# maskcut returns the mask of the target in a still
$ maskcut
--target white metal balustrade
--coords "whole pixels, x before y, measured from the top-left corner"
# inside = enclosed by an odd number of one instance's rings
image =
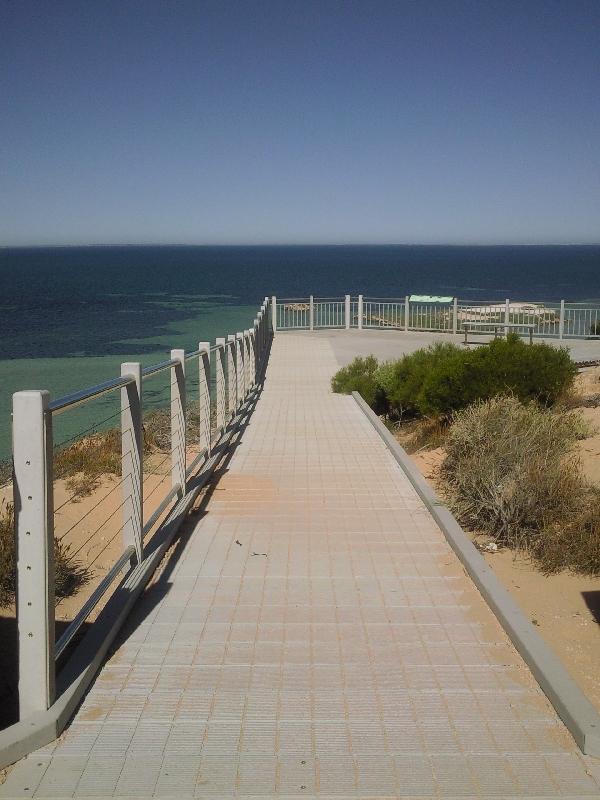
[[[400,298],[376,298],[347,295],[343,298],[318,298],[312,297],[289,299],[271,298],[275,310],[276,330],[340,328],[353,329],[387,329],[440,332],[457,334],[472,325],[473,332],[487,333],[499,330],[529,333],[537,337],[576,338],[600,338],[600,302],[579,303],[561,302],[489,301],[468,301],[453,297],[446,302],[430,302],[422,299]]]
[[[583,338],[591,336],[600,337],[600,306],[591,307],[578,303],[566,303],[564,306],[564,336],[569,337]]]
[[[265,299],[251,328],[211,343],[202,341],[193,353],[174,348],[167,360],[143,369],[140,363],[122,363],[120,377],[52,401],[48,391],[21,391],[13,395],[13,439],[15,532],[18,552],[17,585],[20,720],[24,721],[51,708],[57,699],[57,660],[65,655],[77,633],[120,575],[122,579],[114,593],[126,587],[131,596],[143,589],[196,495],[228,450],[229,443],[248,412],[268,356],[273,312],[269,299]],[[53,497],[53,421],[56,416],[111,392],[120,392],[121,474],[121,518],[122,552],[57,642],[55,638],[54,502]],[[149,514],[145,506],[143,461],[144,387],[149,379],[162,373],[170,377],[170,486]],[[194,438],[198,450],[190,455],[187,385],[197,385],[198,420]],[[81,695],[94,673],[88,669],[81,678],[74,694]],[[106,641],[98,650],[100,658],[110,643]],[[111,627],[108,636],[112,640],[118,628]]]
[[[378,299],[368,298],[363,300],[363,317],[362,324],[364,328],[382,328],[403,329],[405,326],[405,313],[406,305],[404,299]]]

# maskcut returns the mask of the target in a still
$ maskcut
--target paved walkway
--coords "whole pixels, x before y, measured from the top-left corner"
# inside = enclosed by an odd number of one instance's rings
[[[140,605],[123,641],[103,670],[61,741],[36,753],[17,765],[0,791],[2,797],[244,797],[473,797],[587,797],[600,795],[591,760],[583,758],[379,437],[351,398],[329,393],[329,379],[337,365],[328,339],[282,333],[276,338],[264,393],[226,474],[174,565],[163,572]]]

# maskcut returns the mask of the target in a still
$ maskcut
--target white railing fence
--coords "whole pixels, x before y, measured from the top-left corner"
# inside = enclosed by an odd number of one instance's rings
[[[13,486],[17,556],[17,598],[20,720],[50,709],[57,697],[57,661],[65,653],[82,626],[119,577],[131,588],[143,576],[146,582],[153,570],[146,568],[151,557],[153,569],[158,562],[154,536],[164,526],[173,525],[172,514],[186,503],[193,503],[193,494],[219,464],[251,403],[268,356],[273,319],[270,300],[266,297],[251,328],[216,340],[214,345],[202,341],[193,353],[174,348],[166,361],[143,369],[140,363],[122,363],[120,376],[106,382],[55,400],[45,390],[17,392],[13,397]],[[53,465],[54,452],[53,421],[57,416],[108,393],[120,393],[121,486],[122,498],[119,523],[122,552],[57,642],[55,636],[55,597]],[[170,383],[170,458],[167,468],[171,474],[161,497],[154,497],[151,506],[145,502],[144,455],[144,397],[146,382],[162,372]],[[323,315],[318,311],[319,324],[335,324],[335,312],[328,309]],[[193,431],[194,449],[190,445],[190,419],[197,429]],[[286,311],[285,322],[291,324],[294,318]],[[190,416],[192,395],[194,399],[194,416]]]
[[[366,329],[387,329],[459,333],[472,325],[473,333],[488,333],[494,328],[532,334],[537,337],[576,338],[600,338],[600,301],[584,303],[558,302],[529,302],[506,299],[502,301],[468,301],[450,297],[442,301],[433,302],[420,298],[379,298],[347,295],[339,298],[271,298],[275,321],[274,330],[313,330],[327,328]]]

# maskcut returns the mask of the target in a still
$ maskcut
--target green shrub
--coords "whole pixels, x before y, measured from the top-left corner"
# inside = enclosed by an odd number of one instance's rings
[[[380,392],[387,398],[394,385],[394,374],[395,362],[391,361],[385,361],[387,362],[380,363],[375,373],[375,381]]]
[[[379,365],[375,356],[370,355],[366,357],[357,357],[345,367],[341,368],[334,376],[331,381],[332,390],[337,393],[350,394],[354,391],[358,391],[366,402],[380,413],[384,413],[380,410],[385,406],[385,395],[377,381],[377,376]]]
[[[357,358],[337,373],[332,380],[332,387],[335,392],[349,393],[357,390],[378,413],[387,413],[394,418],[427,416],[445,418],[477,401],[500,395],[511,394],[523,402],[534,400],[545,406],[553,405],[571,389],[577,370],[566,349],[558,349],[544,343],[528,345],[516,334],[511,334],[505,339],[499,339],[473,350],[464,350],[451,343],[437,343],[396,360],[378,365],[376,357]]]
[[[477,401],[504,394],[511,394],[523,402],[534,400],[545,406],[550,406],[571,387],[577,370],[566,349],[558,349],[544,343],[528,345],[514,333],[504,340],[498,339],[485,346],[469,351],[460,351],[436,362],[426,376],[418,397],[418,409],[421,414],[441,416],[450,414]]]
[[[392,365],[390,378],[387,387],[387,396],[390,408],[394,415],[401,418],[405,416],[417,416],[423,414],[425,405],[423,391],[426,382],[429,375],[436,372],[442,364],[452,364],[456,362],[463,356],[463,352],[455,345],[448,343],[438,343],[404,356]]]
[[[600,573],[600,515],[597,491],[586,485],[578,458],[572,452],[581,432],[578,414],[557,414],[534,403],[522,404],[514,397],[498,397],[476,404],[454,415],[445,443],[447,455],[440,471],[450,505],[460,522],[472,529],[494,536],[499,543],[529,552],[547,572],[556,571],[566,567],[591,574]]]

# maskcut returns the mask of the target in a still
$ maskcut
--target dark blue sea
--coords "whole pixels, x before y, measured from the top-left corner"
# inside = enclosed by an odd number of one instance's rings
[[[362,295],[376,297],[402,297],[406,294],[447,294],[475,300],[584,300],[600,298],[600,245],[572,246],[271,246],[241,247],[167,246],[115,246],[0,249],[0,458],[8,454],[11,392],[24,388],[49,388],[55,396],[117,375],[120,361],[141,360],[145,365],[164,358],[171,347],[195,348],[198,342],[248,327],[265,295],[284,297]]]

